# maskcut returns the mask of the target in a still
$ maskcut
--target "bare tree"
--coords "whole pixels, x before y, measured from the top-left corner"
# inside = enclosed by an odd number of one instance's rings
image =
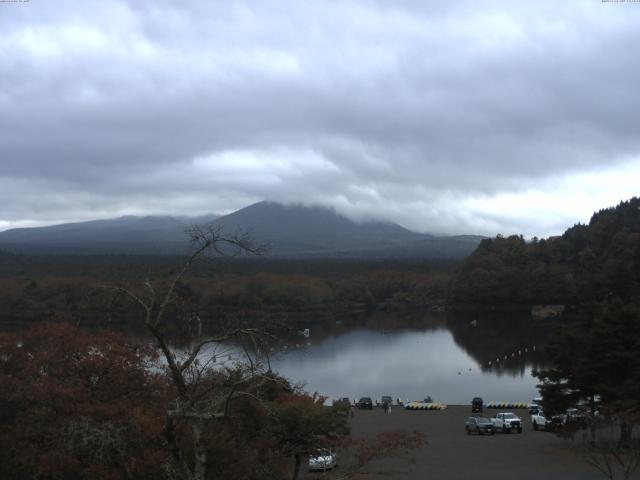
[[[177,469],[174,477],[192,480],[202,480],[206,479],[207,447],[204,437],[205,431],[211,423],[228,415],[230,400],[241,396],[255,397],[256,382],[265,381],[270,377],[261,377],[256,362],[250,357],[255,354],[244,348],[245,356],[250,359],[248,368],[239,367],[225,370],[224,375],[211,369],[214,357],[202,361],[201,356],[206,347],[213,346],[241,338],[249,339],[249,343],[257,347],[262,333],[254,328],[235,328],[213,336],[205,335],[200,316],[191,312],[187,317],[192,329],[192,341],[183,354],[179,355],[172,349],[167,337],[168,311],[178,305],[177,287],[197,260],[211,254],[220,256],[259,255],[264,251],[264,247],[256,244],[248,233],[243,231],[228,236],[219,226],[194,226],[187,231],[191,245],[190,254],[166,287],[157,290],[148,277],[140,291],[122,286],[112,288],[130,299],[142,309],[144,326],[161,353],[177,396],[166,412],[165,436]],[[192,444],[188,454],[181,448],[180,425],[188,425]]]
[[[602,473],[610,480],[622,479],[628,480],[640,466],[640,416],[636,413],[627,412],[622,414],[610,415],[600,415],[592,417],[587,423],[587,430],[582,430],[579,444],[584,458],[587,463]]]

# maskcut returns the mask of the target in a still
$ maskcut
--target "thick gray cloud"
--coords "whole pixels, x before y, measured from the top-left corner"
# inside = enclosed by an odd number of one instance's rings
[[[194,214],[229,211],[261,199],[329,205],[354,218],[378,217],[397,221],[417,230],[435,232],[552,234],[589,217],[592,210],[635,194],[640,176],[640,133],[636,117],[640,107],[640,4],[598,1],[481,2],[367,1],[335,2],[262,0],[253,2],[77,1],[0,3],[0,228],[139,213]]]

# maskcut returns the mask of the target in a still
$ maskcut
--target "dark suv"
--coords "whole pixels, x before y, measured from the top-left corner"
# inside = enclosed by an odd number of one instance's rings
[[[482,413],[483,411],[483,402],[482,398],[478,397],[474,397],[472,400],[472,413]]]
[[[363,397],[358,401],[357,405],[359,409],[370,409],[370,411],[373,407],[373,403],[370,397]]]
[[[491,421],[491,420],[485,417],[469,417],[465,423],[465,432],[469,435],[473,432],[480,434],[488,434],[492,435],[496,432],[494,426]]]

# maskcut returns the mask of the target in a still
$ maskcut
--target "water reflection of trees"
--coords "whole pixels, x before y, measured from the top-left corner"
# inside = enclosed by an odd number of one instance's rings
[[[446,315],[442,313],[422,313],[408,314],[389,312],[375,312],[377,313],[342,316],[321,322],[316,321],[310,317],[308,324],[309,332],[309,338],[304,337],[302,328],[280,332],[278,336],[278,351],[300,348],[305,348],[314,344],[319,344],[330,338],[336,338],[357,330],[368,330],[376,332],[382,335],[405,330],[424,330],[447,329]],[[300,325],[305,325],[303,321]]]
[[[528,372],[532,367],[536,368],[542,364],[542,351],[552,328],[551,324],[533,320],[527,312],[488,312],[466,311],[448,313],[447,325],[453,336],[455,343],[477,361],[483,371],[491,372],[499,376],[504,375],[522,375]]]
[[[480,366],[482,371],[497,375],[518,376],[528,375],[531,369],[541,367],[543,360],[542,351],[553,327],[551,323],[532,320],[528,312],[502,312],[452,311],[448,312],[431,312],[407,314],[390,312],[378,312],[366,315],[362,314],[320,320],[310,317],[308,322],[297,322],[295,327],[281,328],[264,348],[269,350],[273,356],[308,348],[322,343],[331,338],[336,338],[357,330],[363,329],[377,332],[381,335],[406,330],[422,331],[448,329],[452,334],[455,344],[473,358]],[[190,336],[184,332],[175,332],[173,347],[179,350],[188,346]],[[241,351],[245,348],[252,352],[254,345],[233,345]],[[309,328],[309,338],[303,335],[304,328]],[[133,331],[129,331],[133,335],[137,335]]]
[[[310,344],[320,343],[328,338],[341,336],[356,329],[367,329],[381,333],[403,330],[424,330],[447,329],[451,332],[456,345],[472,357],[481,367],[483,371],[491,372],[497,375],[524,375],[529,373],[530,369],[542,365],[542,350],[552,328],[551,324],[533,320],[528,313],[508,312],[486,312],[469,311],[465,312],[432,312],[408,314],[381,312],[365,316],[344,318],[336,321],[314,324],[311,328],[311,336],[307,340],[298,335],[292,335],[283,339],[289,349],[304,348]]]

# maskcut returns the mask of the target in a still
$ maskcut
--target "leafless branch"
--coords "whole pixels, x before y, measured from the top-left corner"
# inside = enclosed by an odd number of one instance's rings
[[[144,315],[144,324],[165,358],[170,375],[178,395],[174,407],[168,409],[165,428],[165,436],[170,446],[173,458],[185,479],[201,480],[205,479],[206,453],[203,437],[206,422],[228,415],[230,400],[242,396],[250,397],[260,402],[259,396],[247,391],[240,391],[244,387],[259,388],[262,380],[251,382],[257,371],[251,355],[244,349],[251,364],[251,375],[247,378],[242,372],[230,382],[216,382],[217,371],[212,373],[208,367],[211,359],[200,368],[193,368],[206,345],[224,343],[240,336],[249,337],[257,352],[256,329],[238,328],[219,336],[202,339],[202,319],[196,314],[190,314],[187,321],[197,321],[197,342],[188,350],[185,358],[178,361],[166,338],[163,321],[169,309],[175,307],[180,297],[176,293],[178,286],[197,259],[211,253],[223,256],[236,256],[241,254],[262,255],[266,246],[255,244],[249,232],[238,229],[233,235],[227,235],[219,225],[194,225],[187,230],[191,247],[189,255],[161,294],[154,288],[148,274],[143,284],[148,296],[146,299],[123,286],[110,288],[126,296],[143,309]],[[180,446],[181,439],[177,438],[176,424],[177,420],[184,421],[188,424],[193,435],[193,466],[186,462]]]
[[[592,466],[611,480],[618,478],[629,479],[640,466],[640,440],[637,436],[637,430],[640,426],[638,414],[626,412],[614,416],[602,415],[598,417],[591,418],[588,423],[588,428],[583,435],[581,445],[582,455],[586,463]]]
[[[220,343],[231,340],[231,339],[240,335],[247,335],[251,337],[256,331],[252,329],[237,329],[222,336],[208,339],[200,341],[191,351],[187,359],[183,363],[178,365],[179,370],[183,371],[190,367],[191,365],[198,356],[203,347],[209,344],[216,343]]]

